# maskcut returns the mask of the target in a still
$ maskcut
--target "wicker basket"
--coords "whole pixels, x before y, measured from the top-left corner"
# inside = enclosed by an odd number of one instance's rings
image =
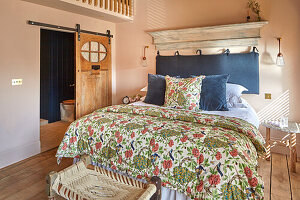
[[[151,198],[153,194],[157,192],[157,186],[153,184],[147,184],[107,170],[91,165],[86,166],[83,161],[81,161],[59,172],[51,172],[48,177],[48,181],[49,187],[48,196],[51,200],[63,198],[73,200],[142,200],[147,200]]]

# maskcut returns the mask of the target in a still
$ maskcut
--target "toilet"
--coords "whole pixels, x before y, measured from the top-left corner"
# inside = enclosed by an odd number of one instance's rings
[[[61,121],[72,122],[75,120],[75,100],[73,99],[71,100],[66,100],[61,103],[60,104],[61,120]]]

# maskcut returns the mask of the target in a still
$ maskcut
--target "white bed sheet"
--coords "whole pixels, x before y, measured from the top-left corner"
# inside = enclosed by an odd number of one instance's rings
[[[257,114],[253,108],[246,100],[242,99],[243,103],[246,106],[242,108],[229,108],[229,111],[200,111],[200,113],[211,114],[224,116],[229,117],[235,117],[246,121],[258,128],[259,126],[259,119],[257,115]],[[151,104],[148,104],[144,102],[140,101],[130,104],[133,105],[140,106],[144,106],[159,107],[159,106]]]

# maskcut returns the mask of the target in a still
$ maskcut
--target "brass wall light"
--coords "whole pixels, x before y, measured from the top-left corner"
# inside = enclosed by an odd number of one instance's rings
[[[142,60],[142,66],[145,67],[147,66],[147,62],[146,53],[146,49],[150,47],[148,46],[144,46],[144,52]]]
[[[277,54],[276,65],[280,66],[284,66],[285,64],[284,58],[282,53],[281,52],[281,39],[283,38],[277,38],[277,39],[279,43],[279,53]]]

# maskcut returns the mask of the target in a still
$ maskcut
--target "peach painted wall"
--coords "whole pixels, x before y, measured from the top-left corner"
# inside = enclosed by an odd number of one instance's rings
[[[39,129],[40,118],[39,114],[40,66],[40,31],[39,27],[31,26],[26,24],[26,20],[31,20],[60,25],[74,27],[76,23],[80,23],[82,28],[104,33],[109,28],[116,37],[115,24],[93,18],[54,9],[18,0],[10,0],[8,1],[0,0],[0,22],[1,30],[0,35],[1,39],[0,54],[0,114],[0,168],[40,152]],[[23,78],[23,86],[11,86],[11,78]],[[113,38],[112,45],[112,52],[113,72],[115,75],[115,41]],[[115,95],[115,84],[114,87],[114,97]]]
[[[248,0],[228,0],[224,1],[216,0],[211,0],[207,1],[201,0],[137,0],[136,3],[134,22],[118,24],[116,28],[118,34],[117,41],[116,81],[117,89],[117,99],[119,103],[123,96],[139,93],[139,90],[145,86],[147,82],[147,73],[155,73],[155,60],[156,52],[155,48],[152,44],[152,39],[145,31],[195,27],[239,23],[245,22],[247,11],[246,6]],[[300,123],[300,107],[299,103],[300,95],[300,58],[299,54],[300,38],[300,0],[260,0],[263,19],[269,21],[269,25],[265,26],[262,30],[262,39],[260,40],[258,48],[260,52],[260,95],[243,95],[252,105],[257,112],[272,101],[264,99],[264,93],[272,93],[272,99],[276,98],[286,90],[290,89],[290,119],[296,120]],[[284,67],[279,67],[274,64],[278,50],[278,43],[276,39],[279,36],[283,37],[282,44],[282,50],[286,64]],[[151,45],[147,51],[148,63],[148,67],[141,67],[141,61],[144,45]],[[203,49],[203,53],[218,53],[218,51],[209,49]],[[170,52],[161,52],[162,55],[172,55],[174,51]],[[181,54],[192,54],[192,51],[180,51]],[[279,133],[273,137],[281,137]],[[267,60],[269,54],[271,59]]]

